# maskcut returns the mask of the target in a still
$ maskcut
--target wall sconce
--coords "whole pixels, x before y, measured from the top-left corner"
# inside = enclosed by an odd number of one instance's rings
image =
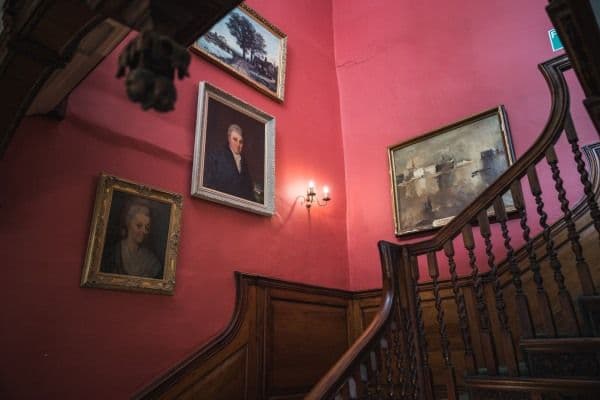
[[[320,201],[315,191],[315,185],[313,180],[309,181],[306,196],[301,196],[305,205],[309,210],[313,203],[317,204],[319,206],[326,206],[331,199],[329,190],[328,186],[323,186],[323,194]]]

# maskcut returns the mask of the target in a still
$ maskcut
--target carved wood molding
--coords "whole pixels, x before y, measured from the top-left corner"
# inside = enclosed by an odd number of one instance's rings
[[[590,175],[590,180],[597,200],[600,200],[600,142],[584,146],[583,149],[586,157]],[[572,208],[573,218],[580,233],[589,228],[593,223],[589,214],[589,205],[583,195]],[[560,219],[551,226],[551,234],[557,250],[569,244],[569,240],[567,236],[567,225],[563,219]],[[498,277],[503,280],[503,285],[507,285],[511,283],[510,269],[506,258],[498,262]],[[537,255],[539,261],[543,261],[547,256],[544,248],[545,241],[541,232],[533,240],[533,248]],[[527,257],[527,252],[526,248],[522,247],[515,251],[514,258],[521,267],[521,275],[529,270],[529,266],[523,264]],[[469,275],[458,278],[458,286],[463,287],[472,286],[471,277]],[[419,284],[419,290],[425,292],[432,291],[433,286],[432,282],[424,282]],[[440,289],[445,289],[449,290],[453,287],[450,279],[440,280]],[[491,279],[488,272],[481,275],[484,282],[489,282]]]
[[[440,250],[444,244],[460,234],[463,228],[476,220],[478,215],[489,208],[494,200],[509,190],[511,185],[516,179],[524,176],[530,166],[534,165],[545,156],[546,150],[557,141],[562,132],[569,105],[569,95],[567,85],[562,73],[570,68],[570,62],[565,54],[544,62],[538,66],[546,81],[550,90],[551,98],[551,107],[548,120],[542,132],[532,146],[509,168],[501,175],[467,207],[449,223],[442,228],[433,238],[425,241],[405,245],[410,254],[415,256],[425,254],[429,252]]]
[[[289,310],[302,315],[300,323],[318,324],[314,315],[321,310],[325,316],[333,312],[344,316],[343,332],[335,341],[338,347],[344,345],[344,351],[359,336],[369,322],[369,312],[378,306],[381,292],[376,290],[356,292],[292,282],[257,275],[235,272],[236,303],[232,318],[224,331],[133,397],[139,399],[171,398],[181,396],[197,396],[199,391],[216,390],[221,386],[233,390],[223,379],[237,379],[241,376],[245,377],[234,390],[244,390],[244,396],[248,399],[267,398],[291,395],[294,399],[304,395],[315,382],[308,382],[303,386],[292,386],[283,390],[280,378],[278,386],[274,383],[273,370],[276,362],[288,356],[277,352],[274,346],[281,346],[282,336],[274,336],[282,331],[281,319]],[[204,393],[200,398],[220,399],[239,398],[240,393]],[[317,363],[317,367],[324,368],[323,373],[330,366]],[[239,357],[243,349],[245,362]],[[293,359],[285,362],[293,364]],[[300,336],[306,332],[297,332]]]

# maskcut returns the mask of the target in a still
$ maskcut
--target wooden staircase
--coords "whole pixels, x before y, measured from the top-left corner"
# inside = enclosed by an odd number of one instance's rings
[[[547,124],[532,147],[469,206],[429,240],[402,245],[381,241],[379,245],[383,279],[380,307],[367,328],[304,398],[310,400],[442,399],[479,400],[508,399],[547,400],[600,399],[600,253],[600,144],[581,147],[570,111],[569,96],[564,74],[572,65],[565,54],[538,66],[549,86],[552,102]],[[241,294],[231,326],[221,335],[134,398],[197,398],[216,399],[301,398],[305,391],[271,393],[266,389],[268,356],[268,311],[271,297],[289,284],[270,281],[252,290],[245,289],[254,278],[247,277],[238,284]],[[600,133],[600,30],[592,9],[600,10],[600,0],[552,0],[547,8],[585,92],[584,105]],[[334,304],[342,304],[346,317],[363,314],[353,294],[336,293]],[[307,303],[318,305],[326,293],[324,288],[304,288],[313,299]],[[573,205],[570,200],[574,183],[579,183],[580,201]],[[503,198],[510,194],[513,207],[508,210]],[[348,331],[353,340],[364,325]],[[368,306],[373,307],[378,301],[371,295]],[[299,300],[297,288],[289,299]]]
[[[305,399],[450,399],[488,400],[493,399],[600,399],[600,298],[597,287],[600,283],[600,210],[598,204],[600,189],[599,159],[600,144],[581,149],[570,111],[568,90],[564,74],[572,65],[565,54],[539,65],[549,87],[552,101],[548,122],[533,146],[469,206],[429,240],[403,245],[386,242],[379,243],[383,276],[383,295],[381,307],[370,326],[311,391]],[[547,9],[572,60],[586,96],[584,104],[598,131],[600,126],[600,30],[592,9],[600,10],[599,1],[552,0]],[[582,200],[573,206],[569,200],[565,182],[580,182]],[[507,194],[513,198],[514,210],[508,210],[503,199]],[[556,209],[562,215],[555,223],[550,219]],[[559,139],[566,141],[567,147],[556,146]],[[573,172],[565,174],[570,161]]]

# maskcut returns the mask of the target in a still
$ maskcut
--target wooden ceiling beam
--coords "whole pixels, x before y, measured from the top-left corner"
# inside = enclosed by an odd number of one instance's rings
[[[159,33],[168,35],[181,45],[187,47],[238,4],[241,0],[89,0],[8,0],[0,12],[2,24],[0,34],[0,89],[3,99],[0,109],[0,158],[4,153],[16,128],[42,88],[46,86],[52,93],[44,92],[43,109],[51,108],[61,102],[81,79],[87,75],[103,57],[95,57],[93,62],[78,62],[82,65],[69,68],[69,64],[78,51],[83,39],[108,18],[118,22],[128,28],[137,30],[152,29]],[[58,69],[69,76],[59,76]],[[53,83],[46,83],[52,75]],[[116,34],[125,35],[120,29]],[[32,112],[38,112],[34,106]]]

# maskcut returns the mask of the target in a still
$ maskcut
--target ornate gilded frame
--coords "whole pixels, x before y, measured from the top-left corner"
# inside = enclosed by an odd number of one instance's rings
[[[98,184],[89,239],[81,280],[81,287],[92,287],[110,289],[127,290],[172,295],[174,291],[176,263],[178,253],[183,197],[179,194],[169,192],[139,184],[113,176],[101,174]],[[101,271],[101,265],[105,251],[105,247],[112,244],[106,242],[109,225],[116,217],[111,218],[111,214],[118,214],[122,209],[117,210],[112,204],[116,193],[124,199],[141,199],[149,204],[155,204],[165,211],[162,220],[168,220],[167,225],[163,224],[162,231],[166,232],[163,250],[165,256],[162,262],[162,279],[106,272]]]
[[[388,147],[395,233],[397,237],[439,229],[448,223],[514,162],[515,158],[505,107],[501,105],[494,108],[417,137],[406,142]],[[510,213],[515,211],[511,194],[507,193],[503,197],[506,209]],[[491,142],[496,146],[492,152],[487,147]],[[468,158],[478,152],[479,160]],[[487,213],[493,217],[495,213],[491,210]],[[440,195],[442,189],[448,192]],[[502,156],[506,165],[502,165]],[[456,183],[464,183],[463,187]]]
[[[275,117],[268,114],[220,89],[206,82],[200,82],[199,87],[198,103],[193,163],[191,195],[262,215],[270,216],[275,213]],[[206,186],[205,177],[207,150],[211,142],[218,140],[223,145],[227,143],[227,126],[233,123],[240,125],[239,119],[246,119],[246,125],[241,124],[244,134],[244,139],[249,148],[253,141],[257,144],[254,148],[257,161],[258,170],[263,173],[255,177],[262,185],[262,199],[254,201],[240,197]],[[221,109],[221,113],[213,113],[217,106]],[[248,130],[248,125],[254,126],[254,130]],[[221,126],[217,131],[215,125]]]
[[[194,52],[205,58],[209,61],[225,70],[237,78],[249,84],[261,92],[278,101],[283,103],[284,97],[286,69],[287,35],[260,15],[253,9],[243,3],[228,14],[222,19],[206,34],[197,39],[190,48]],[[254,77],[242,67],[234,63],[240,61],[231,56],[231,60],[225,58],[224,52],[220,51],[215,45],[210,43],[209,37],[224,26],[233,13],[236,13],[246,20],[251,23],[254,28],[264,34],[269,36],[269,40],[277,42],[275,53],[265,54],[265,62],[268,55],[270,59],[276,60],[277,68],[275,87],[270,88],[266,79],[262,83],[259,79],[260,76]],[[234,54],[234,50],[230,46],[226,46],[230,49],[230,54]],[[263,64],[263,68],[268,67],[268,64]]]

